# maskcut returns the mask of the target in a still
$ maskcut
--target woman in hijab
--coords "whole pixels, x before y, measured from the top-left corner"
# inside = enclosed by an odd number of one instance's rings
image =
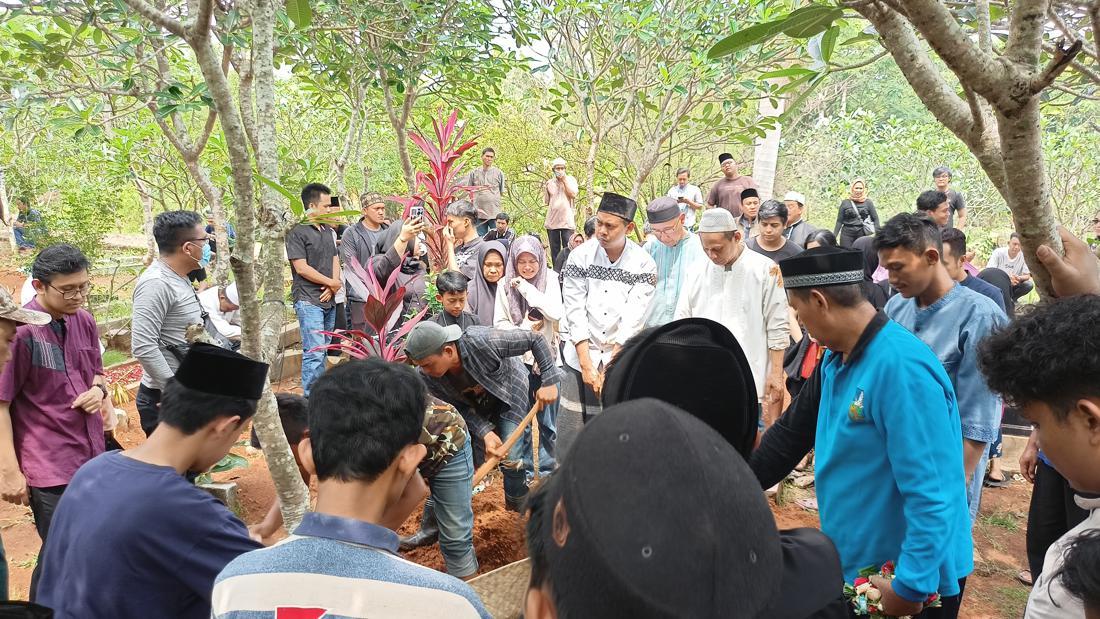
[[[839,207],[834,232],[839,241],[840,247],[851,247],[853,242],[860,237],[872,235],[882,226],[873,201],[867,198],[866,182],[861,179],[856,179],[851,184],[849,197],[843,200]],[[868,219],[873,225],[873,230],[867,231],[865,223]]]
[[[489,326],[494,325],[494,316],[498,283],[504,275],[505,257],[508,253],[503,244],[498,241],[481,242],[478,252],[478,268],[470,282],[467,299],[467,311],[477,316],[480,325]]]
[[[564,314],[562,297],[557,274],[547,266],[545,249],[538,238],[529,234],[514,238],[508,253],[504,276],[497,288],[494,327],[498,329],[526,329],[541,333],[556,358],[559,349],[557,327]],[[540,434],[540,470],[553,470],[555,449],[558,403],[542,407],[538,415]],[[528,352],[522,359],[529,369],[529,393],[532,398],[541,385],[541,371]],[[528,434],[524,440],[530,441]]]
[[[864,236],[853,241],[852,248],[862,252],[864,261],[864,279],[861,283],[864,296],[877,310],[881,311],[891,296],[890,291],[881,284],[874,282],[873,277],[879,266],[879,260],[877,252],[873,246],[873,236]]]

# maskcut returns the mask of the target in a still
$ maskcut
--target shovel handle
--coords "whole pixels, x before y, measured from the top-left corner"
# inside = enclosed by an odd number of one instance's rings
[[[532,421],[537,413],[541,408],[541,404],[536,401],[524,419],[502,445],[502,450],[506,452],[510,450],[514,445],[522,436],[525,429]],[[499,465],[500,458],[486,454],[488,456],[485,462],[476,471],[473,478],[472,485],[476,487],[485,476],[491,471]]]

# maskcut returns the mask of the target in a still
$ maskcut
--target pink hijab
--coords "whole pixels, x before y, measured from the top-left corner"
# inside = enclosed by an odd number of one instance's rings
[[[547,268],[545,251],[539,239],[530,235],[523,235],[515,238],[511,243],[505,268],[505,274],[501,281],[502,285],[508,286],[509,313],[513,323],[519,327],[531,308],[517,288],[511,287],[510,283],[514,278],[519,277],[516,263],[521,254],[527,253],[535,257],[539,263],[539,269],[533,280],[527,280],[540,291],[545,291],[547,272]]]

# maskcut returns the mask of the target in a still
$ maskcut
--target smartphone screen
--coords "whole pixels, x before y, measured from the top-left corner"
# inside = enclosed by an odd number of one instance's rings
[[[340,200],[339,196],[331,196],[330,205],[332,207],[339,207],[340,205]]]

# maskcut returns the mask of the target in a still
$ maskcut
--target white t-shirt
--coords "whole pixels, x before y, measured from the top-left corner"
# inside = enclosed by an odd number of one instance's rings
[[[994,250],[987,265],[987,268],[998,268],[1013,276],[1018,276],[1029,274],[1029,270],[1025,261],[1023,251],[1020,251],[1014,259],[1009,257],[1007,247],[1002,247]]]
[[[667,193],[667,197],[676,198],[683,197],[698,204],[705,204],[701,191],[698,186],[689,184],[682,188],[677,184],[672,187]],[[685,225],[690,229],[694,228],[696,221],[696,217],[695,210],[685,203],[680,203],[679,206],[681,213],[685,214]]]

